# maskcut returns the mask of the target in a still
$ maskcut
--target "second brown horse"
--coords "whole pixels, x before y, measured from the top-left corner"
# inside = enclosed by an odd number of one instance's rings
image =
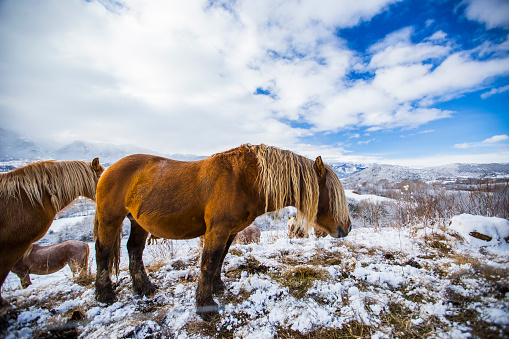
[[[225,286],[221,279],[222,264],[235,235],[253,222],[256,217],[266,212],[280,209],[286,206],[295,206],[299,212],[297,216],[306,219],[305,227],[312,227],[313,223],[333,237],[345,237],[351,228],[345,196],[341,183],[331,167],[323,163],[320,157],[313,161],[292,152],[264,145],[255,146],[245,145],[196,162],[182,162],[151,155],[133,155],[122,159],[108,168],[100,178],[97,189],[97,205],[95,226],[97,270],[96,281],[96,300],[110,304],[116,299],[109,274],[114,266],[118,269],[120,236],[122,221],[128,213],[132,213],[131,232],[127,245],[129,256],[129,268],[135,293],[142,295],[151,295],[156,288],[149,280],[143,265],[142,256],[148,232],[162,238],[179,239],[190,239],[204,235],[205,240],[196,295],[197,313],[206,321],[218,315],[218,306],[213,299],[213,294],[224,291]]]

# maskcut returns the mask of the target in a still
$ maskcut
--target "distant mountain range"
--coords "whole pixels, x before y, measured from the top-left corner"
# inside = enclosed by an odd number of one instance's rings
[[[107,166],[128,155],[140,153],[158,155],[177,160],[186,161],[193,161],[205,158],[205,156],[201,156],[188,154],[161,154],[152,150],[143,148],[133,145],[116,145],[75,141],[63,147],[55,148],[38,143],[9,130],[0,129],[0,172],[6,172],[25,165],[30,161],[45,160],[51,159],[56,160],[91,160],[96,157],[99,157],[101,163]],[[331,164],[340,178],[345,178],[368,167],[370,165],[347,163],[335,163]]]
[[[192,161],[203,159],[205,156],[185,154],[162,154],[133,145],[116,145],[75,141],[63,147],[52,147],[35,142],[12,131],[0,129],[0,172],[6,172],[26,164],[31,161],[54,159],[55,160],[85,160],[89,161],[98,156],[101,163],[107,166],[128,155],[139,153],[158,155],[177,160]],[[505,176],[509,178],[509,164],[458,164],[420,169],[407,168],[402,166],[349,163],[330,163],[339,176],[346,184],[359,185],[365,182],[374,184],[384,179],[394,182],[401,182],[408,180],[430,181],[434,180],[463,177],[473,178]]]
[[[331,165],[341,179],[348,177],[361,171],[369,167],[374,166],[376,165],[372,164],[368,164],[348,163],[333,163],[329,165]]]
[[[86,160],[91,161],[94,157],[99,157],[102,164],[109,165],[128,155],[140,153],[159,155],[177,160],[188,161],[203,159],[203,156],[184,154],[163,154],[133,145],[116,145],[78,141],[73,142],[63,147],[55,148],[38,143],[22,136],[15,132],[3,129],[0,129],[0,162],[12,162],[14,167],[16,167],[15,162],[42,160]]]
[[[416,180],[426,182],[437,180],[454,180],[458,178],[465,178],[504,177],[509,177],[509,164],[496,163],[486,164],[470,164],[456,163],[456,164],[418,169],[392,165],[378,165],[367,168],[344,179],[344,183],[348,185],[361,185],[364,183],[376,184],[382,180],[386,180],[390,182],[395,182],[412,181]]]

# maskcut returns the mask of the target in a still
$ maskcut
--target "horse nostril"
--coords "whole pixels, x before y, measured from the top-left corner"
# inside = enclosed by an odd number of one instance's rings
[[[344,230],[340,225],[338,228],[338,238],[341,238],[346,236],[346,234]]]

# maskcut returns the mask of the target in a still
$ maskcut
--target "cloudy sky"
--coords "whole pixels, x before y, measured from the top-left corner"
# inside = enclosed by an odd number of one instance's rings
[[[509,162],[509,0],[423,0],[211,0],[207,1],[133,0],[0,0],[0,126],[33,139],[43,138],[65,143],[78,140],[118,144],[133,144],[160,152],[208,155],[246,143],[275,145],[311,157],[321,154],[330,161],[356,161],[413,165],[431,165],[455,162]]]

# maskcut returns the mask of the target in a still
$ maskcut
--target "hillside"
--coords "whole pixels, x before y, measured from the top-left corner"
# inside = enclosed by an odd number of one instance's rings
[[[419,169],[392,165],[378,165],[367,168],[359,172],[354,174],[343,180],[346,185],[361,185],[364,183],[375,184],[383,180],[391,182],[415,181],[416,180],[425,182],[439,180],[455,180],[459,178],[468,178],[501,177],[509,177],[509,164],[491,163],[493,164],[454,164],[443,166],[431,167]]]
[[[128,262],[124,238],[122,249],[121,272],[115,283],[118,301],[108,306],[95,301],[93,279],[74,279],[68,269],[48,276],[32,276],[33,285],[25,289],[19,289],[19,278],[9,275],[2,295],[15,306],[0,326],[0,337],[5,334],[9,338],[160,338],[417,338],[438,337],[442,338],[503,337],[509,335],[507,264],[509,249],[503,238],[509,235],[509,223],[505,219],[462,215],[452,219],[450,226],[425,227],[422,223],[409,227],[388,227],[377,230],[370,227],[355,227],[347,237],[342,239],[323,238],[289,239],[285,232],[263,231],[261,244],[233,245],[227,256],[223,270],[227,291],[215,298],[222,306],[221,317],[217,322],[203,322],[195,313],[195,293],[199,272],[200,250],[197,239],[174,241],[147,246],[144,257],[150,279],[159,286],[154,296],[141,298],[133,294],[127,268]],[[491,228],[492,242],[481,241],[468,236],[471,231],[482,231]],[[93,242],[91,245],[91,269],[95,270]],[[482,223],[483,229],[475,228]]]

